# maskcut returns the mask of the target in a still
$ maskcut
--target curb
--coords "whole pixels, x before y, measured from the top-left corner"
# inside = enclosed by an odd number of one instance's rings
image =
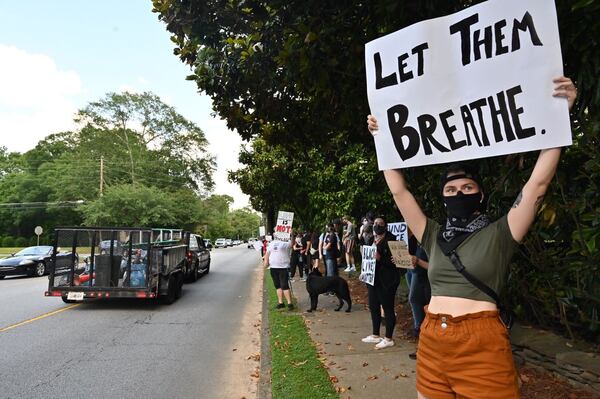
[[[271,360],[270,341],[269,318],[269,308],[266,285],[268,279],[264,277],[266,273],[263,273],[262,298],[261,338],[260,359],[260,375],[258,385],[258,399],[272,399],[271,384]],[[263,267],[261,263],[260,267]]]

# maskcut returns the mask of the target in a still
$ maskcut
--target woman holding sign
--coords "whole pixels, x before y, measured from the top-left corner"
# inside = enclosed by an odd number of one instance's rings
[[[561,148],[542,149],[530,177],[507,214],[493,223],[486,214],[486,195],[480,176],[467,165],[453,164],[441,177],[439,189],[447,212],[447,219],[442,225],[426,217],[410,191],[400,170],[385,170],[384,174],[387,184],[402,215],[429,256],[428,276],[431,284],[431,300],[421,329],[417,362],[417,383],[418,397],[430,399],[447,398],[519,398],[519,391],[507,329],[500,318],[496,298],[504,286],[510,259],[531,226],[558,165]],[[576,99],[576,89],[570,79],[561,77],[554,80],[554,96],[566,98],[570,109]],[[374,117],[368,116],[368,128],[374,134],[379,129]]]
[[[374,220],[373,228],[374,236],[373,246],[376,247],[375,256],[375,274],[373,283],[367,283],[368,295],[368,301],[372,322],[372,334],[362,339],[362,342],[369,343],[376,343],[375,348],[380,349],[386,348],[394,345],[393,336],[393,331],[396,323],[396,319],[394,307],[395,295],[400,282],[400,271],[395,265],[392,260],[392,253],[388,245],[389,240],[395,241],[395,236],[388,232],[386,222],[383,217],[379,217]],[[381,309],[383,309],[385,322],[385,337],[383,338],[379,335],[382,318]]]

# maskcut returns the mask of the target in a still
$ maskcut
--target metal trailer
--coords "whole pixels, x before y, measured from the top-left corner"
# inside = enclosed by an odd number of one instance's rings
[[[119,228],[85,227],[59,227],[54,230],[53,256],[52,265],[56,264],[55,258],[62,248],[67,248],[72,253],[68,264],[58,268],[51,266],[48,289],[44,296],[60,296],[64,302],[70,303],[90,298],[158,298],[169,305],[181,296],[187,260],[187,246],[181,234],[179,241],[174,239],[164,240],[155,229],[132,228],[126,227]]]

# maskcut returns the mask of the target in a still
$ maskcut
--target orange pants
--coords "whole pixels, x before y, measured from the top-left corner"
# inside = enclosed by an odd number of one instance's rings
[[[454,317],[448,315],[427,313],[420,331],[417,360],[417,390],[428,399],[505,399],[520,398],[516,372],[507,330],[499,318],[497,311],[485,311]]]

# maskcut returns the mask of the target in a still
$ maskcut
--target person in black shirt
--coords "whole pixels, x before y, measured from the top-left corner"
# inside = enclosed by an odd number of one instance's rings
[[[374,285],[367,284],[369,309],[371,314],[372,324],[372,334],[362,339],[364,343],[376,343],[375,349],[382,349],[394,345],[393,337],[393,333],[396,322],[396,317],[394,308],[395,294],[400,282],[401,273],[399,268],[393,263],[391,251],[388,245],[388,241],[394,241],[396,237],[387,230],[387,223],[383,217],[379,217],[374,220],[373,228],[374,236],[374,244],[377,248],[376,253],[375,276]],[[385,338],[380,337],[380,327],[382,319],[380,307],[384,309],[385,329]]]

